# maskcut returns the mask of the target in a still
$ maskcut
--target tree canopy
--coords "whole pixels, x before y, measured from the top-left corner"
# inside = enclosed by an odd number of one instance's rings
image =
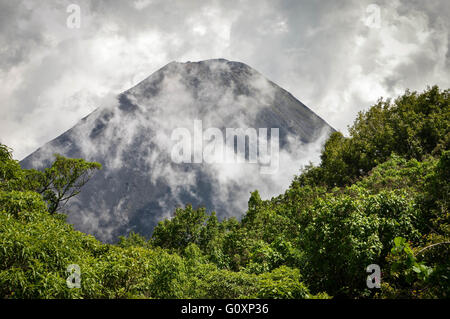
[[[354,298],[448,298],[450,294],[450,216],[449,208],[450,176],[449,124],[450,118],[449,91],[434,86],[421,93],[408,91],[393,101],[380,100],[368,110],[359,114],[346,137],[338,132],[332,134],[323,147],[320,164],[307,166],[295,177],[287,190],[274,198],[263,200],[256,189],[250,196],[247,210],[240,220],[233,218],[219,220],[214,213],[188,205],[177,209],[171,219],[160,221],[150,239],[135,233],[119,238],[117,244],[103,244],[93,237],[74,230],[59,212],[99,168],[100,164],[57,156],[52,166],[42,171],[24,170],[12,157],[9,147],[0,144],[0,295],[4,298],[324,298],[344,296]],[[377,263],[381,270],[381,289],[368,289],[366,266]],[[68,288],[68,265],[79,265],[81,283],[80,288]]]

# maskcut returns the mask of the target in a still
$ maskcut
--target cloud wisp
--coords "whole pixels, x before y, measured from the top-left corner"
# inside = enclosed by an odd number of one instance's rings
[[[257,189],[265,199],[276,196],[288,187],[293,177],[304,165],[318,161],[320,149],[331,129],[326,123],[288,93],[245,64],[220,59],[191,63],[170,63],[137,85],[83,119],[74,127],[26,159],[23,165],[39,168],[49,164],[54,153],[101,162],[104,168],[84,187],[77,201],[69,205],[68,221],[84,232],[94,234],[103,240],[110,241],[133,230],[148,235],[158,221],[172,215],[175,208],[190,203],[196,207],[206,206],[208,210],[216,210],[219,217],[241,216],[246,210],[249,193]],[[180,161],[173,160],[173,151],[178,142],[172,135],[180,128],[191,135],[202,134],[204,129],[213,128],[225,137],[229,128],[248,132],[265,130],[265,136],[255,134],[255,139],[244,140],[242,153],[237,152],[237,160],[228,162],[225,157],[214,162],[192,160]],[[234,143],[225,143],[223,155],[236,153]],[[250,162],[252,146],[259,150],[256,156],[262,156],[261,161]],[[207,149],[213,141],[202,138]],[[189,148],[195,149],[194,140],[189,139]],[[199,121],[202,125],[201,133],[197,132]],[[193,159],[199,154],[191,154]]]

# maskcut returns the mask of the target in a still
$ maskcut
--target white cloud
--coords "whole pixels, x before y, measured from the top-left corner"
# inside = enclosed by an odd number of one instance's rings
[[[105,103],[106,99],[134,85],[171,60],[194,61],[219,57],[245,62],[293,94],[336,128],[345,131],[359,110],[365,109],[381,96],[396,96],[406,89],[421,90],[432,83],[449,88],[449,25],[450,3],[446,1],[322,1],[318,2],[304,1],[288,2],[268,1],[215,1],[206,3],[199,1],[79,1],[82,17],[82,28],[69,30],[65,24],[67,16],[66,8],[72,1],[1,1],[0,6],[0,103],[1,107],[0,130],[1,142],[14,148],[14,156],[20,159],[72,126],[81,118]],[[381,9],[380,28],[369,28],[364,23],[367,5],[376,3]]]

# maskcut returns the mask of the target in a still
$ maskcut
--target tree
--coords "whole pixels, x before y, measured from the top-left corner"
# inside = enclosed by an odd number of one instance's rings
[[[15,190],[23,190],[24,186],[24,173],[21,168],[18,162],[12,159],[12,154],[11,149],[6,146],[7,145],[0,144],[0,190],[8,191]]]
[[[81,189],[89,180],[92,176],[95,170],[101,169],[101,164],[94,162],[88,162],[82,159],[76,159],[66,158],[60,155],[56,154],[56,159],[50,168],[46,168],[44,171],[30,170],[26,170],[26,177],[30,186],[42,195],[48,206],[48,211],[52,214],[63,208],[70,199],[80,193]]]
[[[170,220],[165,220],[161,222],[156,226],[151,240],[154,245],[164,248],[182,250],[188,246],[191,243],[199,244],[202,231],[202,229],[207,218],[207,215],[204,208],[193,209],[191,205],[187,205],[185,209],[179,208],[176,209],[175,216]]]
[[[450,139],[450,134],[448,130],[450,126],[450,90],[440,90],[436,85],[420,93],[407,91],[393,102],[381,99],[367,111],[359,113],[353,125],[349,129],[350,137],[345,137],[339,132],[333,133],[327,141],[321,155],[321,164],[317,167],[309,167],[306,173],[296,178],[304,184],[315,185],[325,185],[330,188],[348,185],[369,173],[371,169],[387,160],[393,152],[407,159],[422,160],[428,154],[438,155],[449,147]]]

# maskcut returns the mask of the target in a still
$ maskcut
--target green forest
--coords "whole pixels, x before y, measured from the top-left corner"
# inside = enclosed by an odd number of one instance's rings
[[[249,194],[248,209],[240,220],[234,218],[219,220],[214,212],[188,205],[175,211],[173,219],[161,221],[149,239],[134,233],[117,239],[116,244],[105,244],[93,237],[75,230],[65,221],[64,204],[77,194],[102,165],[79,159],[70,159],[57,155],[52,166],[42,171],[22,169],[7,146],[0,144],[0,297],[6,298],[314,298],[450,298],[450,214],[449,210],[450,174],[450,114],[449,91],[433,86],[421,92],[406,92],[394,100],[381,99],[365,112],[360,112],[349,130],[348,138],[338,131],[331,134],[322,149],[320,164],[301,167],[285,192],[268,200],[262,200],[257,190]],[[381,270],[381,287],[368,289],[366,266],[377,263]],[[68,265],[79,265],[79,287],[69,288],[68,283],[78,281],[74,273],[68,272]]]

